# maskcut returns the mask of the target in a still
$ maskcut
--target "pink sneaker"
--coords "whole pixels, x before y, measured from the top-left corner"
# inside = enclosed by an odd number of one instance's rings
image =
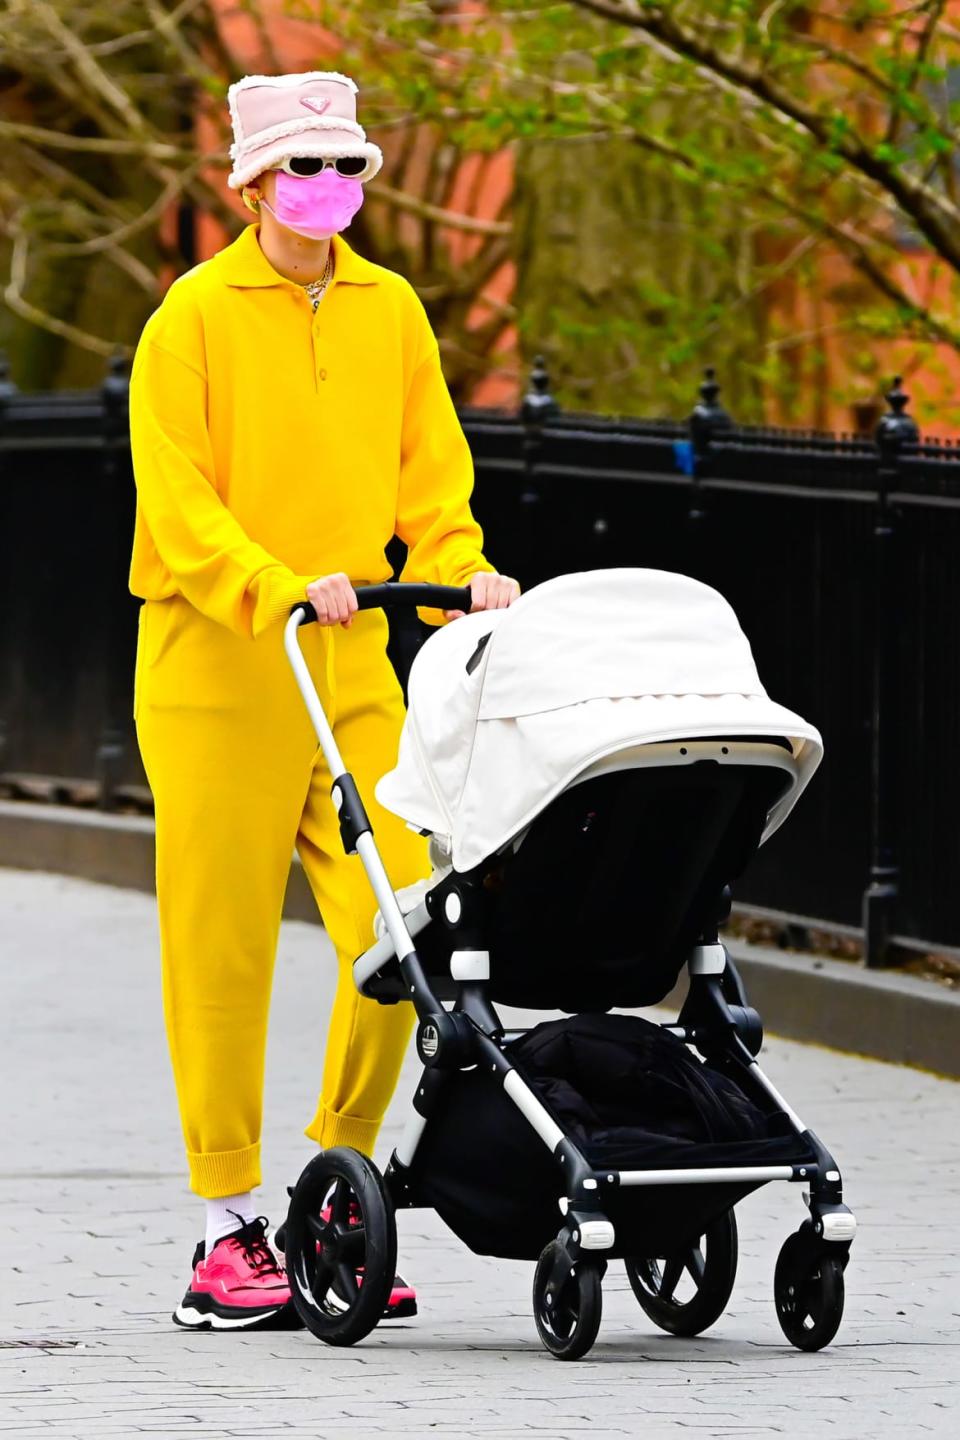
[[[266,1240],[266,1220],[261,1217],[243,1225],[236,1231],[218,1242],[210,1255],[206,1256],[203,1242],[198,1246],[193,1259],[194,1270],[190,1286],[172,1318],[176,1324],[193,1329],[234,1330],[303,1328],[293,1304],[286,1275]]]
[[[386,1320],[397,1320],[416,1316],[418,1312],[416,1293],[415,1288],[396,1273],[388,1303],[382,1318]]]

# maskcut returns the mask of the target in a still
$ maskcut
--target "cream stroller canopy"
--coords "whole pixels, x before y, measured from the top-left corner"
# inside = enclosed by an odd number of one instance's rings
[[[822,758],[822,740],[814,726],[769,699],[758,677],[750,646],[730,605],[716,590],[686,576],[657,570],[619,569],[577,573],[548,581],[522,596],[509,610],[472,614],[436,632],[419,652],[410,674],[409,705],[396,767],[381,779],[376,792],[380,803],[415,827],[435,834],[450,849],[456,870],[469,870],[517,836],[559,794],[599,761],[643,763],[643,747],[681,740],[784,738],[792,749],[784,758],[794,780],[769,813],[764,840],[784,821]]]

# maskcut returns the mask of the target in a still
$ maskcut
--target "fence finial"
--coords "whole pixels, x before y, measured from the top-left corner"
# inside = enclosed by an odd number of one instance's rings
[[[697,450],[706,448],[712,435],[718,432],[730,429],[733,425],[733,419],[718,400],[721,388],[716,379],[716,372],[714,366],[707,366],[704,372],[704,378],[699,387],[700,398],[690,415],[689,422],[691,437]]]
[[[915,419],[905,412],[911,398],[902,388],[902,376],[896,375],[891,388],[885,395],[889,408],[888,412],[880,418],[875,430],[876,443],[882,452],[893,452],[905,443],[913,442],[919,439],[919,427]]]
[[[707,366],[704,371],[704,378],[699,388],[699,393],[704,404],[711,408],[718,408],[716,403],[721,387],[717,381],[715,367]]]
[[[549,417],[559,412],[559,404],[549,390],[550,379],[544,356],[540,354],[535,356],[530,378],[530,386],[523,398],[520,413],[521,421],[526,424],[541,424]]]
[[[126,392],[128,388],[127,359],[125,352],[118,347],[107,359],[106,372],[101,388],[106,394],[115,395]]]

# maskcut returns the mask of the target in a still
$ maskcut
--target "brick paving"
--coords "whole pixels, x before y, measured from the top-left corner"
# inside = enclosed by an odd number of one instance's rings
[[[279,1437],[444,1436],[563,1437],[808,1435],[820,1431],[839,1440],[960,1434],[960,1259],[960,1086],[930,1075],[776,1040],[768,1041],[763,1063],[788,1099],[822,1135],[844,1168],[847,1197],[861,1224],[847,1276],[847,1312],[836,1343],[818,1356],[798,1353],[782,1339],[772,1303],[772,1272],[779,1245],[804,1213],[797,1189],[770,1185],[739,1206],[741,1268],[728,1312],[708,1334],[690,1342],[662,1335],[640,1313],[616,1262],[604,1282],[604,1327],[589,1358],[573,1366],[556,1362],[539,1346],[530,1309],[531,1266],[474,1257],[428,1212],[400,1216],[402,1267],[419,1286],[422,1314],[406,1325],[381,1329],[353,1351],[328,1349],[304,1333],[250,1336],[184,1333],[168,1317],[185,1284],[202,1213],[183,1182],[180,1139],[161,1026],[155,914],[150,897],[58,877],[0,871],[0,953],[4,1022],[0,1053],[5,1139],[1,1154],[0,1437],[198,1436]],[[281,940],[268,1065],[264,1208],[279,1220],[284,1190],[311,1152],[300,1130],[312,1112],[332,970],[326,939],[315,926],[287,924]],[[416,1071],[409,1062],[379,1148],[384,1159],[397,1136]]]

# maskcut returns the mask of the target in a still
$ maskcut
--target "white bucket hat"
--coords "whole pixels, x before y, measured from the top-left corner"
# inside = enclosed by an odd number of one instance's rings
[[[356,85],[349,77],[333,72],[307,72],[277,76],[248,76],[230,86],[227,94],[234,136],[230,152],[233,167],[228,178],[229,187],[238,191],[268,170],[296,156],[328,158],[361,155],[367,159],[367,170],[357,177],[365,182],[380,170],[383,159],[381,149],[367,139],[356,119]]]

